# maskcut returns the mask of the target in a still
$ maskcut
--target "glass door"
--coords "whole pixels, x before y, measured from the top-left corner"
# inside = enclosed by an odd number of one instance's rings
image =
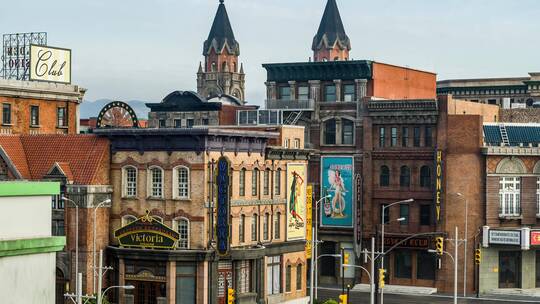
[[[521,288],[521,251],[499,251],[499,288]]]

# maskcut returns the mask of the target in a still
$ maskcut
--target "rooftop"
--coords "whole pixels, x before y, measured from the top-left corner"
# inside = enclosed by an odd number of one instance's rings
[[[484,142],[486,146],[513,146],[517,147],[522,146],[527,147],[530,145],[537,148],[540,143],[540,124],[536,123],[484,123]]]

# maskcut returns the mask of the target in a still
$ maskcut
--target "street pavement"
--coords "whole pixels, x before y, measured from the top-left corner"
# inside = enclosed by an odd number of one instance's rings
[[[453,299],[451,295],[423,295],[419,296],[411,295],[384,294],[384,304],[441,304],[445,303],[453,304]],[[540,298],[525,298],[517,299],[514,297],[511,299],[489,298],[483,298],[467,297],[469,298],[458,297],[458,304],[486,304],[490,303],[499,304],[522,303],[540,303]],[[318,287],[318,297],[320,300],[333,299],[338,300],[338,297],[341,292],[341,288],[325,287]],[[350,291],[349,298],[349,304],[369,304],[369,293],[357,291]]]

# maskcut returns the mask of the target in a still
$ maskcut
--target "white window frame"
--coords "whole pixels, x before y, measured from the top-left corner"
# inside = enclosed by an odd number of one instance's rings
[[[164,171],[161,167],[157,166],[152,166],[148,168],[147,173],[147,185],[148,183],[147,190],[148,190],[147,197],[152,198],[156,198],[160,199],[164,198]],[[160,189],[161,195],[156,196],[153,192],[154,189],[153,184],[153,170],[158,168],[161,172],[161,178],[160,185],[161,183]]]
[[[132,198],[137,196],[138,189],[137,185],[138,181],[138,170],[135,166],[129,165],[128,166],[124,166],[122,169],[122,197],[125,198]],[[127,174],[128,169],[134,169],[135,171],[135,182],[134,193],[135,194],[131,195],[129,193],[128,172]]]
[[[123,227],[127,225],[132,222],[137,220],[137,217],[136,217],[132,215],[123,215],[121,219],[121,226]],[[131,220],[131,221],[128,220],[132,219]]]
[[[191,181],[190,176],[190,170],[188,167],[184,166],[178,166],[173,169],[173,182],[172,186],[173,190],[173,199],[177,199],[188,200],[190,199],[190,185]],[[180,179],[180,173],[179,175],[180,170],[186,170],[187,174],[187,180],[184,184],[183,186],[186,187],[186,195],[181,195],[180,193],[180,189],[181,187],[179,177]]]
[[[281,256],[268,256],[267,258],[266,273],[267,277],[266,282],[267,284],[266,289],[267,295],[271,295],[280,294],[282,285],[282,260]]]
[[[499,183],[499,210],[500,216],[521,216],[521,208],[520,204],[521,194],[521,177],[501,177]],[[506,186],[510,186],[510,188],[506,190]]]
[[[151,215],[152,217],[153,218],[159,222],[162,223],[164,223],[163,217],[162,219],[160,216],[155,215]]]
[[[177,248],[182,249],[190,249],[190,236],[191,224],[188,218],[182,217],[178,217],[173,220],[173,229],[178,232],[181,237],[181,234],[179,230],[178,231],[180,222],[184,222],[187,223],[187,231],[185,240],[181,240],[180,236],[177,244]],[[186,241],[186,246],[181,246],[180,242],[182,241]]]
[[[294,149],[300,149],[300,139],[296,138],[294,140]]]

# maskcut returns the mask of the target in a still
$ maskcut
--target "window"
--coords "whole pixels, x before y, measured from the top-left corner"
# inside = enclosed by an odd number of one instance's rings
[[[291,269],[292,269],[291,265],[287,265],[286,268],[286,279],[285,286],[286,292],[291,292]]]
[[[194,119],[187,119],[187,128],[192,128],[194,125]]]
[[[380,127],[379,130],[379,147],[385,147],[385,127]]]
[[[247,293],[251,292],[251,260],[243,260],[235,263],[236,273],[236,286],[235,286],[237,294]]]
[[[426,126],[425,129],[425,146],[427,147],[431,147],[432,145],[432,128],[428,126]]]
[[[398,278],[406,278],[410,279],[412,276],[412,263],[411,252],[409,251],[396,251],[394,261],[395,259],[395,277]]]
[[[244,243],[245,241],[245,215],[242,214],[240,217],[239,226],[239,243]]]
[[[184,249],[188,249],[189,247],[189,220],[185,218],[179,218],[174,220],[173,227],[179,234],[178,244],[178,248]]]
[[[38,126],[39,124],[39,106],[31,106],[31,126]]]
[[[257,241],[258,229],[257,230],[258,220],[258,216],[257,214],[253,214],[251,224],[251,240],[253,241]]]
[[[384,217],[383,215],[384,224],[387,224],[389,221],[389,211],[388,204],[382,204],[380,210],[381,215],[384,209]]]
[[[324,101],[331,102],[335,102],[336,100],[336,86],[334,85],[326,85],[324,88],[324,93],[325,98]]]
[[[52,235],[55,236],[65,236],[65,225],[64,220],[53,220],[52,223]]]
[[[303,278],[302,269],[302,264],[298,264],[296,268],[296,290],[302,290],[302,276]]]
[[[265,213],[263,220],[263,240],[269,240],[269,229],[270,215],[269,213]]]
[[[165,128],[166,126],[166,120],[162,119],[160,119],[159,122],[159,128]]]
[[[435,280],[435,274],[437,266],[437,259],[435,255],[431,253],[424,251],[417,251],[417,257],[416,255],[417,261],[416,263],[417,267],[417,279],[430,280]]]
[[[278,168],[275,172],[274,188],[275,194],[276,195],[280,195],[281,185],[281,175],[282,171],[281,168]]]
[[[291,90],[290,86],[282,86],[280,87],[279,88],[279,98],[280,100],[284,100],[288,101],[291,100]]]
[[[424,226],[428,226],[431,225],[431,206],[429,205],[420,205],[420,225]]]
[[[296,138],[294,140],[294,148],[296,149],[300,149],[300,139]]]
[[[406,166],[402,166],[400,170],[400,186],[403,187],[410,187],[410,168]]]
[[[269,195],[270,189],[270,169],[266,169],[264,172],[263,179],[263,194],[265,195]]]
[[[5,103],[2,106],[2,123],[5,124],[11,124],[11,104]]]
[[[501,177],[500,182],[500,188],[499,192],[500,200],[500,215],[507,216],[518,216],[521,214],[520,205],[520,177]]]
[[[64,200],[62,200],[62,195],[53,195],[51,199],[52,199],[52,209],[65,209]]]
[[[204,117],[201,121],[201,124],[205,126],[208,125],[209,125],[209,119],[205,118]]]
[[[197,266],[178,262],[176,264],[176,303],[189,304],[195,304],[197,297]],[[147,294],[151,294],[151,289],[147,289]],[[139,292],[144,292],[144,290],[140,290]],[[148,286],[146,285],[139,285],[142,286]]]
[[[252,196],[257,196],[258,194],[258,189],[259,173],[259,169],[255,168],[252,172]]]
[[[66,108],[64,107],[60,107],[58,108],[57,109],[57,126],[60,127],[66,127],[67,125],[67,121]]]
[[[289,145],[290,139],[286,138],[288,139],[285,139],[284,146],[285,148],[289,148],[290,144]]]
[[[298,100],[305,101],[307,101],[309,98],[309,88],[306,86],[299,86],[298,89]]]
[[[344,89],[343,100],[346,102],[350,102],[355,101],[355,89],[354,84],[347,84],[342,88]]]
[[[418,127],[414,127],[413,132],[414,132],[413,137],[414,135],[413,141],[414,147],[420,147],[420,128]]]
[[[173,188],[175,198],[184,199],[188,199],[189,197],[190,182],[189,169],[186,167],[181,166],[174,169],[174,173],[173,180],[174,181]]]
[[[267,277],[266,276],[267,290],[267,294],[270,295],[277,294],[281,293],[281,256],[270,256],[267,260],[267,267],[266,271]]]
[[[403,129],[401,131],[401,146],[406,147],[410,146],[409,145],[409,128],[405,127],[403,127]]]
[[[175,119],[174,122],[174,127],[177,128],[181,128],[182,126],[182,120],[180,119]],[[163,119],[163,126],[161,126],[161,122],[160,124],[160,128],[161,127],[165,127],[164,121],[165,122]]]
[[[431,168],[427,166],[422,166],[420,172],[420,186],[426,188],[430,188],[431,186]]]
[[[388,167],[384,165],[385,166],[381,166],[380,171],[380,179],[379,184],[382,188],[383,187],[389,186],[390,182],[390,171]]]
[[[242,168],[239,173],[239,196],[245,196],[245,187],[246,169],[244,168]]]
[[[137,220],[137,218],[135,216],[131,215],[126,215],[122,217],[121,222],[122,227],[127,225]]]
[[[331,145],[336,144],[336,120],[334,119],[330,119],[324,123],[324,132],[323,137],[324,144],[328,144]]]
[[[396,127],[392,127],[391,130],[391,146],[393,147],[397,146],[397,139],[398,141],[397,135],[398,137],[397,133],[397,129]]]
[[[274,231],[274,239],[280,239],[281,235],[280,236],[281,220],[281,214],[282,213],[278,212],[274,214],[274,225],[273,223]]]
[[[350,120],[344,119],[342,119],[342,144],[348,145],[352,145],[354,142],[354,122]]]
[[[132,166],[128,166],[123,168],[123,196],[126,197],[136,197],[137,195],[137,168],[136,168]]]
[[[150,177],[150,197],[158,198],[162,198],[163,194],[163,172],[161,168],[157,167],[153,167],[149,169]]]
[[[399,222],[402,225],[408,225],[409,223],[409,205],[407,204],[400,204],[400,218],[404,218],[404,220]]]

